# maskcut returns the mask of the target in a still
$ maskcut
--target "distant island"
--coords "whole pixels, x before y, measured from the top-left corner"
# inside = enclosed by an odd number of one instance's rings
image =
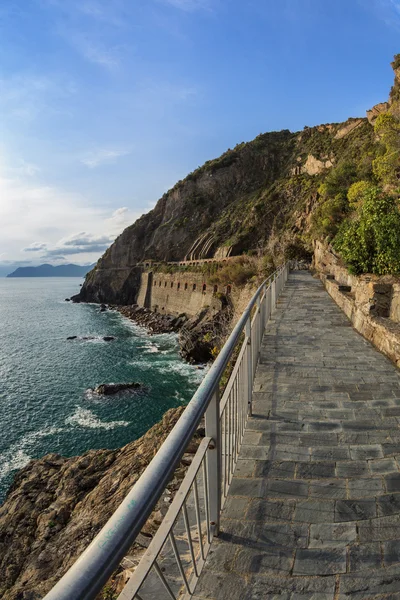
[[[48,264],[45,264],[34,267],[20,267],[6,276],[9,278],[14,277],[84,277],[94,266],[94,264],[85,266],[70,264],[55,266]]]

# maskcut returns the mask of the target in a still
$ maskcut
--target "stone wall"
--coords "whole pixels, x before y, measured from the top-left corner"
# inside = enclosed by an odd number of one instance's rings
[[[145,307],[157,312],[165,314],[177,314],[185,313],[189,316],[194,316],[207,306],[212,306],[215,299],[215,293],[222,293],[228,295],[234,294],[233,286],[228,286],[214,285],[207,282],[202,274],[194,273],[182,273],[166,274],[154,272],[143,272],[142,279],[137,302],[139,306]]]
[[[191,317],[195,316],[204,308],[208,306],[219,310],[221,304],[217,300],[216,294],[223,294],[228,297],[234,312],[234,322],[240,317],[255,293],[257,285],[251,284],[238,288],[232,284],[227,286],[211,284],[206,280],[202,274],[186,272],[182,273],[166,274],[156,272],[146,271],[142,273],[141,283],[136,303],[141,307],[145,307],[162,314],[178,315],[184,313]]]
[[[350,274],[339,258],[330,247],[317,242],[315,246],[314,259],[314,266],[327,291],[351,321],[355,329],[400,367],[400,278],[391,276],[383,276],[369,275],[355,276]]]

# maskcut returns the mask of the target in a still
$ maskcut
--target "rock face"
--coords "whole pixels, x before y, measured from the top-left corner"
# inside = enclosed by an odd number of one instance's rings
[[[371,109],[367,111],[367,117],[369,122],[373,125],[375,124],[376,120],[380,114],[387,112],[389,108],[389,103],[385,102],[376,105]]]
[[[184,408],[170,409],[158,424],[153,427],[141,438],[118,450],[92,450],[79,457],[67,458],[52,454],[31,462],[18,473],[4,503],[0,508],[0,597],[4,600],[40,600],[73,563],[99,531],[126,495],[155,454],[182,413]],[[179,468],[169,488],[174,492],[184,474],[186,461]],[[155,530],[150,518],[146,531],[150,533]],[[193,445],[189,452],[195,452],[197,441]]]

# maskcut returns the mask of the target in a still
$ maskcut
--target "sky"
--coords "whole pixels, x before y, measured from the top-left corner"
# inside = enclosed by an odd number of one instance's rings
[[[0,275],[21,264],[94,263],[120,232],[153,205],[175,182],[208,160],[264,131],[287,129],[294,131],[320,123],[345,121],[348,117],[363,116],[374,104],[386,100],[394,78],[390,65],[393,55],[400,52],[400,0],[157,0],[0,0]]]

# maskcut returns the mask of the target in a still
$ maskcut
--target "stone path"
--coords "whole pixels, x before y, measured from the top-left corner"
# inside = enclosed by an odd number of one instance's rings
[[[400,373],[393,364],[353,330],[348,320],[323,289],[322,284],[308,273],[298,272],[291,275],[272,322],[268,326],[264,339],[254,389],[254,415],[249,421],[240,457],[223,514],[220,537],[214,541],[206,566],[196,588],[194,599],[235,600],[366,600],[371,598],[400,599]]]

